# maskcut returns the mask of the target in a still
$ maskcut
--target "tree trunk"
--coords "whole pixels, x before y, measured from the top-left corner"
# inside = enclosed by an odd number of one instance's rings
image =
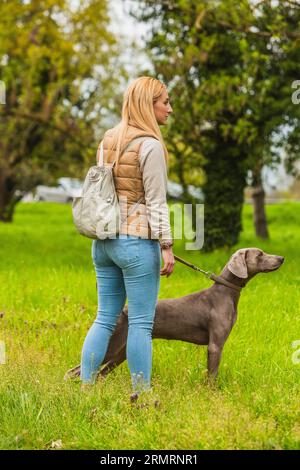
[[[253,189],[252,193],[253,205],[253,214],[255,230],[256,236],[261,238],[268,239],[269,237],[266,215],[265,210],[265,193],[262,184],[257,184]]]
[[[14,196],[15,191],[15,187],[13,179],[9,176],[1,168],[0,173],[0,221],[5,222],[12,222],[14,210],[17,203],[21,198]]]
[[[236,156],[236,143],[231,141],[225,142],[218,142],[218,137],[216,134],[215,138],[216,146],[211,150],[211,154],[207,156],[207,160],[204,166],[206,176],[206,180],[203,186],[204,200],[204,245],[202,250],[208,252],[217,248],[230,247],[234,245],[238,242],[240,233],[242,229],[242,213],[244,189],[246,185],[245,171],[243,167],[243,155]]]

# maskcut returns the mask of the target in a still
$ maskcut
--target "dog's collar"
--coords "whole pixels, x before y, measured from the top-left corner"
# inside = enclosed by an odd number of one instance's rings
[[[213,273],[209,271],[205,271],[199,268],[199,267],[184,260],[178,256],[174,254],[174,258],[184,264],[192,268],[193,269],[202,273],[208,278],[214,281],[215,282],[231,288],[235,290],[240,291],[246,285],[239,286],[235,284],[234,284],[220,276],[217,276]]]
[[[217,276],[213,273],[210,274],[210,279],[211,279],[217,283],[231,288],[240,292],[241,290],[244,286],[239,286],[235,284],[234,284],[220,276]]]

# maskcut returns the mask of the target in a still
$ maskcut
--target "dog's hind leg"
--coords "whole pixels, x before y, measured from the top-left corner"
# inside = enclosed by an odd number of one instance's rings
[[[116,354],[114,358],[109,361],[102,367],[98,373],[98,377],[106,377],[108,374],[110,372],[123,362],[126,360],[126,343],[125,346]]]
[[[97,374],[97,378],[104,378],[114,369],[123,362],[126,358],[126,345],[116,354],[115,354],[114,358],[109,360],[109,361],[103,363],[103,365],[100,369]],[[65,380],[72,378],[80,377],[81,370],[81,366],[80,364],[75,367],[71,369],[65,374],[64,379]]]

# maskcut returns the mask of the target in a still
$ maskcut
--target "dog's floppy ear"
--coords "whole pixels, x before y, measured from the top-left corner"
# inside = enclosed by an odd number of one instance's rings
[[[240,278],[246,278],[248,277],[248,273],[246,261],[246,256],[247,250],[238,250],[237,252],[233,254],[227,266],[230,271],[236,276]]]

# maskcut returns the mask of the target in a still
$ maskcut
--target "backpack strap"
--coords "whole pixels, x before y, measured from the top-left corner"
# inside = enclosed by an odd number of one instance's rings
[[[96,155],[96,165],[99,166],[103,166],[103,140],[102,140],[98,147]]]
[[[103,139],[98,147],[96,157],[96,161],[97,165],[102,166],[103,166],[104,162]],[[131,140],[123,150],[121,154],[121,155],[127,150],[133,146],[135,142],[142,141],[148,136],[141,136],[139,137],[134,138],[136,139]],[[116,163],[116,158],[111,165],[112,169],[114,167]]]

